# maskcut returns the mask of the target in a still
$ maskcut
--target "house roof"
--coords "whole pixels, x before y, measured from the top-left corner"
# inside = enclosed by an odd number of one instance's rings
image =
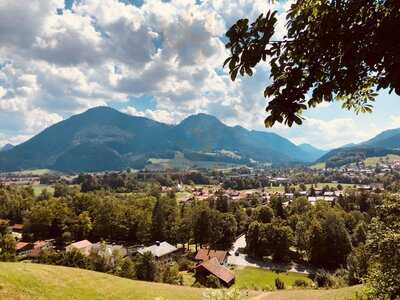
[[[148,247],[144,247],[137,250],[140,254],[144,254],[146,252],[151,252],[153,256],[158,257],[158,258],[169,254],[174,252],[177,251],[177,248],[169,243],[164,241],[165,242],[157,243]]]
[[[23,242],[18,242],[16,245],[15,250],[16,248],[16,251],[22,250],[29,247],[29,248],[33,248],[33,245],[31,243]]]
[[[202,263],[195,268],[203,268],[227,284],[229,284],[235,277],[234,273],[227,268],[219,264],[217,258],[213,258],[209,260]]]
[[[218,250],[204,249],[200,249],[197,253],[195,257],[195,261],[196,260],[206,261],[216,257],[220,264],[222,264],[223,263],[227,255],[227,251]]]
[[[15,224],[11,226],[12,230],[23,230],[24,226],[23,224]]]
[[[90,241],[86,240],[82,240],[71,244],[68,246],[66,247],[69,249],[74,248],[79,249],[83,249],[89,247],[93,246],[92,245],[92,243]]]

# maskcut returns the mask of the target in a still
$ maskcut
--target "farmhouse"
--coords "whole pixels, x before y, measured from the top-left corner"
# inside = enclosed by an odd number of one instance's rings
[[[158,261],[162,264],[166,264],[172,262],[173,254],[175,252],[179,249],[172,245],[167,242],[161,242],[157,241],[155,244],[148,247],[143,247],[139,249],[138,248],[138,253],[142,254],[142,255],[147,252],[150,252],[156,259]]]
[[[93,245],[90,241],[86,240],[81,240],[83,241],[80,241],[73,243],[66,247],[66,252],[70,252],[74,250],[75,249],[77,250],[86,256],[89,256]]]
[[[15,250],[16,248],[16,254],[19,256],[25,256],[30,254],[31,253],[34,246],[32,243],[24,242],[18,242],[16,245]]]
[[[207,261],[211,259],[216,258],[221,265],[226,263],[227,259],[227,251],[218,250],[204,249],[200,249],[197,253],[195,257],[196,262],[197,261],[201,261],[202,262]]]
[[[39,257],[43,251],[48,249],[53,248],[53,244],[54,240],[39,240],[33,243],[33,248],[31,252],[29,254],[30,257]]]
[[[235,281],[235,277],[234,273],[224,266],[223,266],[219,263],[218,259],[214,257],[214,258],[211,259],[207,261],[203,262],[196,267],[196,278],[199,282],[203,282],[206,278],[207,276],[212,275],[213,275],[218,278],[221,284],[227,287],[231,286],[234,282]]]

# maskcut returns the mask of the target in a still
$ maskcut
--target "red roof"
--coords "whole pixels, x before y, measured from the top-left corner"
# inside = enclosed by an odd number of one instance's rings
[[[221,264],[223,263],[227,255],[227,252],[222,250],[216,250],[204,249],[200,249],[197,253],[195,259],[195,260],[206,261],[207,261],[213,258],[216,258],[219,262]]]
[[[11,226],[12,228],[12,230],[23,230],[24,226],[23,224],[15,224]]]
[[[16,245],[16,251],[19,251],[29,247],[32,248],[33,248],[33,245],[31,243],[23,242],[18,242]]]
[[[221,280],[227,284],[231,283],[235,278],[235,277],[234,273],[227,268],[219,264],[217,258],[213,258],[209,260],[202,263],[198,266],[195,268],[203,268]]]

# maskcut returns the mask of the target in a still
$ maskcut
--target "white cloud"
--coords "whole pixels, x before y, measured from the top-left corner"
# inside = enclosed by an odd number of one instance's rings
[[[128,102],[129,97],[151,96],[156,102],[155,108],[138,109],[127,104],[124,111],[130,114],[144,116],[168,123],[176,123],[190,114],[201,112],[213,114],[232,125],[239,124],[248,128],[262,129],[266,104],[262,94],[269,75],[267,66],[259,66],[251,79],[239,78],[233,83],[221,66],[227,54],[222,38],[225,32],[238,18],[245,17],[253,19],[270,8],[280,9],[276,37],[281,38],[285,32],[285,12],[293,0],[283,3],[268,4],[265,0],[205,0],[199,3],[194,0],[146,0],[142,6],[138,7],[115,0],[76,0],[71,10],[63,9],[64,0],[44,0],[28,1],[0,0],[0,133],[0,142],[14,140],[19,141],[72,114],[77,113],[94,106]],[[297,141],[307,141],[320,146],[331,147],[363,139],[366,135],[359,126],[350,119],[324,120],[308,119],[301,129],[279,128],[275,130]],[[369,135],[379,129],[371,127]],[[393,123],[400,124],[400,120],[393,119]]]

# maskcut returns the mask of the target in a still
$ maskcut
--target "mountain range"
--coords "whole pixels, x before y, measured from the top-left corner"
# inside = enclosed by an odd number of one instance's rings
[[[4,146],[0,148],[0,152],[5,151],[12,150],[10,149],[14,148],[14,145],[7,143],[9,144],[5,144]]]
[[[340,166],[370,157],[381,157],[390,154],[400,155],[400,128],[384,131],[372,138],[364,142],[357,144],[348,144],[339,148],[330,151],[318,159],[318,162],[325,162],[327,167],[336,167]]]
[[[169,125],[142,117],[128,115],[108,107],[96,107],[51,126],[29,140],[6,151],[0,152],[0,171],[11,171],[44,168],[63,171],[90,171],[119,170],[129,168],[142,168],[156,160],[164,160],[173,159],[178,152],[188,161],[196,162],[205,161],[241,164],[255,161],[276,164],[303,162],[312,162],[324,153],[310,145],[303,145],[297,146],[290,141],[274,133],[250,130],[239,126],[231,127],[226,125],[213,116],[205,114],[200,114],[189,116],[177,125]]]

